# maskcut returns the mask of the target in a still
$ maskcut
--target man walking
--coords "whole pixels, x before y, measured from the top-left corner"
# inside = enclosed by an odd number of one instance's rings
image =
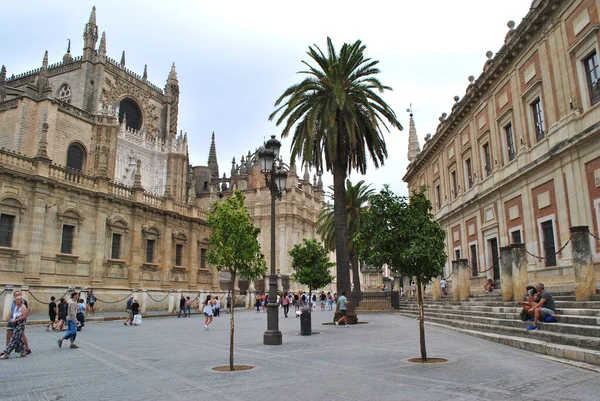
[[[19,290],[15,290],[13,293],[13,301],[11,305],[11,316],[13,315],[16,307],[15,299],[18,297],[22,297],[23,305],[28,309],[28,304],[26,300],[22,296],[22,292]],[[8,324],[6,331],[6,345],[8,345],[10,339],[13,333],[13,328],[11,324]],[[31,354],[31,350],[29,347],[28,340],[24,330],[22,336],[25,347],[26,353],[27,355]]]
[[[540,318],[544,318],[547,316],[555,314],[555,302],[552,295],[547,291],[546,291],[543,283],[538,283],[536,286],[538,297],[538,302],[533,304],[529,310],[529,313],[534,315],[534,320],[533,324],[529,326],[527,330],[532,331],[538,329],[538,322]]]
[[[336,326],[339,326],[342,321],[345,323],[345,327],[348,328],[349,326],[347,320],[347,305],[349,302],[346,297],[345,295],[345,291],[342,291],[342,295],[337,299],[337,304],[338,302],[340,312],[342,316],[338,321],[335,321]]]
[[[125,320],[124,325],[128,326],[127,325],[128,323],[131,325],[133,321],[132,302],[133,304],[134,296],[130,296],[126,303],[126,311],[128,315],[127,319]]]
[[[77,335],[77,331],[76,316],[78,312],[78,307],[77,305],[79,297],[79,293],[74,292],[71,294],[71,298],[68,303],[68,311],[67,318],[68,330],[64,337],[58,339],[58,344],[59,348],[63,348],[62,347],[63,340],[68,339],[71,341],[70,348],[74,349],[79,348],[74,342]]]

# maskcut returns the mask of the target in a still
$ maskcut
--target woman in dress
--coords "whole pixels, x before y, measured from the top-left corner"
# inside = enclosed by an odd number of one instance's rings
[[[23,304],[23,300],[21,296],[17,296],[15,299],[15,307],[8,324],[13,327],[12,334],[4,351],[0,355],[0,359],[8,359],[10,354],[13,350],[20,354],[21,357],[27,357],[23,336],[24,331],[28,314],[28,309]]]
[[[211,298],[211,295],[207,295],[207,297],[204,303],[203,302],[204,308],[203,312],[204,312],[205,320],[204,329],[209,330],[208,326],[213,320],[213,310],[214,302]]]
[[[59,302],[58,309],[58,314],[59,320],[57,325],[56,326],[56,331],[60,331],[63,329],[66,319],[68,311],[68,304],[65,298],[61,298]]]

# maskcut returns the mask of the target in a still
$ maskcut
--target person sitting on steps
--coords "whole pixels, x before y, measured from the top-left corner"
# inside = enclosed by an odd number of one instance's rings
[[[524,306],[520,313],[520,317],[522,321],[527,321],[531,317],[533,317],[533,312],[530,312],[532,306],[538,302],[538,295],[537,291],[534,286],[526,286],[527,293],[523,300],[519,301],[519,305]]]
[[[493,280],[493,279],[489,278],[491,279],[487,279],[487,281],[485,285],[484,286],[484,290],[489,293],[490,293],[494,290],[495,284]]]
[[[537,291],[538,295],[538,302],[533,304],[529,310],[534,316],[534,320],[533,324],[529,326],[527,330],[532,331],[538,329],[538,323],[541,317],[543,319],[547,316],[554,316],[556,312],[555,306],[555,302],[553,296],[549,292],[545,290],[543,283],[538,283],[535,287]]]

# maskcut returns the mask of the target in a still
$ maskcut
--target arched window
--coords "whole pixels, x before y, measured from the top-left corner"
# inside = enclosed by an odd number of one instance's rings
[[[57,97],[58,99],[67,103],[71,103],[71,90],[69,85],[67,84],[63,84],[59,89],[57,93]]]
[[[85,150],[81,144],[77,143],[72,143],[69,147],[67,153],[67,158],[66,167],[78,171],[83,171],[85,164],[86,154]]]
[[[122,123],[124,115],[126,120],[126,127],[136,130],[140,129],[142,125],[142,115],[141,110],[137,103],[133,100],[129,98],[125,98],[120,102],[119,111],[119,123]]]

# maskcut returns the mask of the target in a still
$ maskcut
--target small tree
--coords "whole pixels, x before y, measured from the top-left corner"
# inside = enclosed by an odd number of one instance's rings
[[[233,195],[223,202],[216,203],[214,209],[207,217],[207,226],[213,230],[209,238],[209,250],[206,257],[208,262],[219,271],[230,271],[232,286],[231,290],[232,304],[230,319],[230,369],[234,371],[234,359],[233,355],[234,345],[234,325],[235,288],[233,284],[237,277],[251,281],[255,280],[264,275],[267,270],[266,264],[257,238],[261,230],[254,226],[244,204],[244,197],[240,191],[236,191]]]
[[[295,272],[291,277],[296,281],[309,287],[309,301],[311,298],[312,290],[324,287],[333,281],[333,277],[328,270],[336,265],[329,260],[328,252],[316,239],[312,238],[308,239],[304,238],[303,244],[297,244],[288,252],[292,258],[292,267]],[[310,301],[308,305],[313,305]]]
[[[445,245],[445,231],[431,214],[431,204],[425,195],[425,187],[413,193],[408,203],[405,197],[395,196],[387,186],[379,193],[371,197],[371,207],[363,212],[363,223],[359,232],[353,241],[361,259],[372,265],[379,266],[386,264],[396,273],[415,277],[417,282],[417,292],[419,307],[419,323],[421,354],[422,361],[427,361],[425,341],[422,285],[441,274],[446,260]]]

